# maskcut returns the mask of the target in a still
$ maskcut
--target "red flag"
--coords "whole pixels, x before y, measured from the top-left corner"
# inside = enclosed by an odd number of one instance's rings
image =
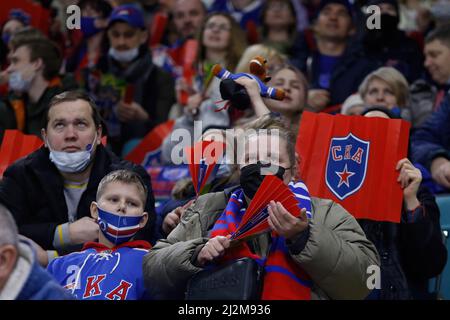
[[[186,85],[191,86],[193,82],[193,78],[195,74],[194,65],[197,54],[198,48],[198,41],[193,39],[189,39],[184,43],[183,48],[183,59],[182,63],[183,71],[183,78],[185,81]],[[181,90],[180,95],[180,101],[181,105],[186,105],[189,97],[189,93],[184,90]]]
[[[152,23],[149,27],[150,30],[149,45],[151,48],[161,43],[168,21],[168,16],[164,13],[156,13],[153,18],[153,22]]]
[[[316,114],[309,112],[303,112],[296,148],[300,158],[299,174],[308,187],[312,196],[331,199],[339,203],[356,218],[363,218],[380,221],[400,222],[403,195],[401,187],[397,180],[399,173],[395,168],[398,161],[407,155],[410,124],[403,120],[340,115]]]
[[[23,133],[19,130],[5,130],[5,131],[2,143],[0,147],[0,178],[2,177],[4,172],[7,168],[10,165],[20,158],[24,157],[40,148],[43,144],[43,141],[38,137],[34,135],[27,135]],[[105,146],[107,142],[107,137],[105,136],[101,138],[101,143]]]
[[[226,143],[215,141],[199,141],[192,146],[185,148],[185,152],[195,191],[197,196],[209,191],[210,183],[214,178],[218,168],[218,164],[224,153],[226,147]]]
[[[174,124],[174,120],[169,120],[157,126],[148,133],[143,139],[131,152],[126,155],[125,159],[134,163],[141,165],[146,166],[147,159],[151,154],[156,152],[160,147],[164,139],[171,131]]]
[[[263,232],[270,230],[268,219],[269,215],[267,209],[270,201],[280,202],[286,210],[294,216],[299,217],[301,213],[298,203],[293,193],[283,181],[274,175],[267,175],[264,179],[250,203],[242,219],[238,228],[231,238],[233,240],[242,240]]]
[[[33,152],[39,148],[43,145],[43,141],[39,137],[32,135],[24,135],[21,131],[17,130],[5,130],[3,140],[0,149],[0,177],[2,177],[4,172],[7,168],[10,165],[17,160]]]

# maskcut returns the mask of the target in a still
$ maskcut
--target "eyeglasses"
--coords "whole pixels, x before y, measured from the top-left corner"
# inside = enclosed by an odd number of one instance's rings
[[[279,10],[288,9],[289,7],[289,5],[285,2],[278,1],[274,1],[268,5],[268,9],[275,10]]]
[[[210,29],[210,30],[218,28],[221,31],[230,31],[231,29],[231,27],[229,25],[225,24],[217,24],[213,22],[209,22],[205,25],[205,29]]]

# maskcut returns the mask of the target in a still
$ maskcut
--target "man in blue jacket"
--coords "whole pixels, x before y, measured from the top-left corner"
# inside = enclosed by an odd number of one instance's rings
[[[311,87],[308,93],[308,103],[315,111],[338,112],[342,103],[349,96],[357,91],[360,84],[366,75],[379,67],[381,63],[370,60],[364,56],[364,50],[361,43],[352,40],[355,30],[353,19],[353,9],[348,0],[322,0],[319,7],[319,13],[313,25],[313,30],[307,30],[295,41],[291,56],[293,64],[308,75]],[[326,108],[332,106],[336,108]]]
[[[450,191],[450,103],[450,92],[448,92],[444,100],[436,112],[431,115],[423,125],[423,126],[416,131],[413,136],[413,141],[412,148],[414,160],[426,167],[429,171],[434,182],[438,184],[440,188],[435,191]]]

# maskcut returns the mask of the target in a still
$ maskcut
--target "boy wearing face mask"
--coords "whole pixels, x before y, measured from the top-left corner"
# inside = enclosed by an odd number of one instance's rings
[[[98,237],[98,224],[88,216],[91,202],[95,200],[97,187],[102,178],[110,172],[121,169],[131,170],[139,174],[149,190],[144,210],[149,213],[149,223],[138,235],[139,239],[153,241],[153,227],[155,218],[154,201],[149,174],[141,167],[120,159],[102,145],[101,141],[103,125],[95,104],[84,92],[68,91],[55,96],[48,105],[46,123],[42,130],[42,135],[45,145],[7,168],[0,183],[0,200],[11,212],[16,220],[20,233],[34,241],[46,251],[49,261],[59,254],[66,254],[80,249],[81,245],[89,241],[95,241]]]
[[[144,212],[147,195],[147,190],[140,177],[136,173],[126,170],[119,170],[110,173],[102,179],[98,187],[96,200],[91,203],[90,210],[91,216],[99,224],[98,242],[89,242],[85,244],[81,252],[73,253],[53,260],[48,266],[48,270],[60,284],[70,291],[79,299],[96,300],[136,300],[149,298],[144,285],[141,266],[143,257],[151,247],[147,241],[133,241],[134,235],[147,223],[148,213]]]
[[[167,120],[168,113],[175,100],[174,82],[172,76],[153,64],[150,52],[147,45],[148,35],[142,12],[133,5],[123,5],[115,8],[111,13],[106,31],[110,45],[109,51],[103,55],[95,66],[86,68],[81,71],[84,83],[83,87],[93,96],[108,127],[108,140],[114,152],[120,155],[123,146],[127,141],[144,137],[154,126]]]

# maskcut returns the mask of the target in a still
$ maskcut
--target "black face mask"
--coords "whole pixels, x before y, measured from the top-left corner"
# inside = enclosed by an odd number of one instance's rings
[[[253,198],[265,177],[271,173],[276,176],[283,181],[283,177],[286,170],[285,168],[278,166],[269,164],[263,164],[259,161],[255,164],[251,164],[244,167],[240,171],[240,184],[246,196],[251,199]],[[269,172],[269,167],[273,166],[272,167]]]
[[[384,34],[387,35],[391,33],[396,31],[399,21],[399,17],[388,14],[381,14],[380,20],[381,24],[381,29]]]
[[[375,49],[383,46],[383,44],[389,44],[394,40],[398,30],[399,17],[388,14],[383,13],[380,17],[380,23],[381,29],[366,30],[366,35],[364,40],[366,45],[371,49]]]

